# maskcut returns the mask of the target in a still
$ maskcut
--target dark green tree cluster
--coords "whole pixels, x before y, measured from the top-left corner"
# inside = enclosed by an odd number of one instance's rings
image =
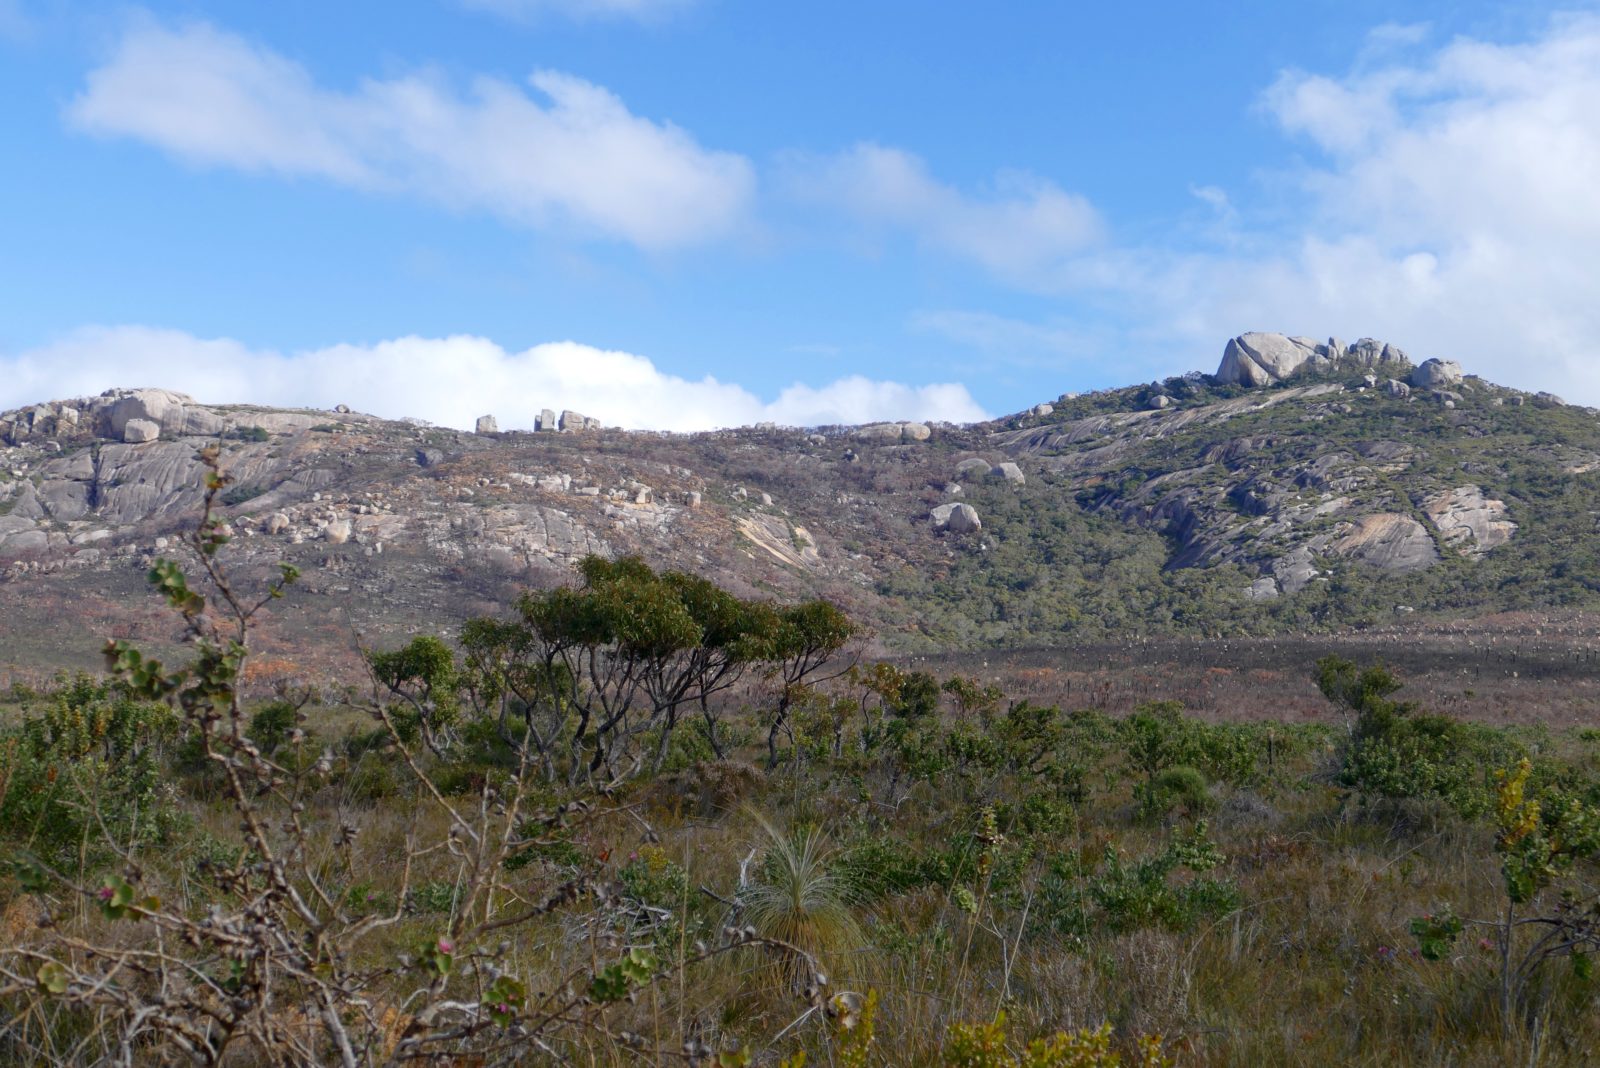
[[[686,716],[700,716],[706,741],[719,758],[726,754],[718,729],[718,697],[749,677],[769,685],[771,702],[764,714],[772,762],[796,702],[827,670],[858,629],[839,607],[820,599],[789,605],[737,597],[706,579],[676,571],[657,572],[635,556],[609,560],[592,555],[580,562],[581,583],[522,595],[513,618],[478,618],[462,627],[459,653],[435,637],[419,637],[399,650],[368,654],[374,677],[385,690],[388,713],[404,737],[419,738],[440,757],[472,727],[491,726],[504,743],[528,746],[547,779],[616,781],[663,765],[673,735]]]

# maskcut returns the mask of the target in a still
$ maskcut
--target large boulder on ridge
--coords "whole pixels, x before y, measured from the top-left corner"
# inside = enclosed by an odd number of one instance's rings
[[[1219,383],[1260,387],[1279,383],[1306,368],[1327,367],[1340,360],[1375,368],[1385,365],[1409,365],[1405,352],[1393,346],[1371,338],[1363,338],[1347,346],[1335,337],[1319,343],[1309,338],[1262,332],[1251,332],[1232,339],[1227,346],[1215,377]]]
[[[156,424],[162,432],[172,436],[217,434],[225,428],[225,420],[215,412],[199,404],[186,394],[160,389],[110,390],[97,399],[104,407],[110,437],[126,439],[126,426],[132,421],[142,420]]]
[[[1410,376],[1410,384],[1418,388],[1439,390],[1446,389],[1459,384],[1463,381],[1463,371],[1459,362],[1433,358],[1422,363]]]
[[[1328,348],[1310,339],[1273,333],[1250,332],[1230,340],[1215,377],[1221,384],[1238,384],[1252,387],[1267,386],[1288,378],[1310,362],[1328,360]]]

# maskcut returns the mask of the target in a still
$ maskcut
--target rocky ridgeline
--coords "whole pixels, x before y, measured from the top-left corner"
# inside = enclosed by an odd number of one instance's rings
[[[371,425],[383,422],[378,417],[357,413],[344,404],[331,411],[277,409],[249,405],[207,406],[185,394],[163,389],[113,389],[93,397],[43,403],[0,414],[0,442],[15,446],[29,440],[67,442],[104,439],[137,445],[165,438],[210,437],[249,433],[288,433],[328,424],[330,419],[347,424]],[[575,411],[543,409],[536,418],[534,430],[571,432],[603,429],[602,421]],[[477,419],[476,432],[481,435],[500,433],[496,416],[486,415]]]
[[[534,428],[535,432],[571,432],[602,429],[603,424],[598,420],[570,410],[563,410],[558,417],[553,409],[543,409],[536,419]],[[479,420],[479,433],[485,433],[484,421],[494,424],[494,416],[486,416]]]
[[[1303,337],[1291,337],[1279,334],[1252,332],[1229,340],[1215,378],[1219,383],[1259,387],[1277,384],[1305,370],[1319,370],[1343,363],[1390,372],[1392,378],[1410,373],[1411,364],[1403,351],[1389,344],[1366,337],[1349,346],[1334,337],[1322,343]],[[1461,378],[1459,366],[1451,364],[1456,382]]]
[[[1451,405],[1462,398],[1454,392],[1468,380],[1459,362],[1432,357],[1414,368],[1403,349],[1368,337],[1347,345],[1335,337],[1320,343],[1308,338],[1252,331],[1230,340],[1213,380],[1219,384],[1263,387],[1283,384],[1301,374],[1354,369],[1368,371],[1354,388],[1382,388],[1396,397],[1409,397],[1413,389],[1426,392]],[[1563,406],[1566,402],[1552,393],[1537,393],[1534,399],[1549,406]],[[1525,395],[1511,392],[1510,403],[1525,404]],[[1153,406],[1166,408],[1171,399]]]
[[[1454,558],[1477,561],[1519,538],[1528,524],[1496,456],[1459,463],[1456,444],[1514,429],[1505,447],[1522,450],[1539,412],[1489,414],[1504,406],[1559,407],[1560,399],[1491,386],[1443,359],[1414,365],[1398,347],[1364,338],[1352,345],[1256,332],[1229,340],[1218,371],[1080,397],[1071,393],[996,422],[962,427],[904,421],[806,430],[765,426],[687,436],[605,431],[581,412],[543,410],[530,433],[504,433],[488,414],[468,433],[355,413],[209,405],[167,390],[120,390],[0,414],[0,581],[76,575],[143,569],[198,512],[204,492],[197,446],[220,442],[234,550],[248,564],[285,558],[337,586],[437,610],[442,582],[550,581],[587,553],[635,553],[753,591],[830,592],[874,615],[878,589],[907,571],[944,568],[1028,537],[1028,524],[1057,524],[1067,511],[1097,513],[1166,537],[1168,570],[1235,565],[1245,576],[1238,596],[1259,602],[1292,595],[1351,566],[1399,576]],[[1518,455],[1562,477],[1600,470],[1600,442]],[[885,600],[879,624],[912,626]],[[1553,440],[1570,440],[1576,409]]]
[[[199,514],[205,490],[199,447],[220,444],[220,468],[230,480],[222,498],[235,561],[246,567],[287,559],[306,570],[308,588],[357,591],[437,607],[439,576],[450,568],[494,582],[563,572],[584,555],[636,553],[693,564],[730,551],[807,570],[823,566],[814,539],[766,494],[718,482],[723,509],[701,509],[713,485],[687,467],[653,459],[656,435],[584,435],[600,424],[579,412],[541,413],[539,424],[564,433],[501,434],[492,415],[479,420],[476,435],[362,415],[343,407],[332,411],[289,411],[249,406],[207,406],[165,390],[114,390],[99,397],[35,405],[0,416],[0,583],[78,575],[92,587],[99,572],[140,573],[160,554],[177,551],[177,534]]]
[[[282,433],[303,430],[328,421],[330,414],[351,422],[376,422],[375,417],[356,414],[345,408],[336,413],[276,409],[251,406],[204,406],[185,394],[162,389],[113,389],[94,397],[44,403],[0,414],[0,442],[16,446],[30,440],[64,443],[100,439],[140,444],[166,437],[215,436],[256,428],[265,433]]]
[[[1273,599],[1329,577],[1329,565],[1345,559],[1396,574],[1425,569],[1452,555],[1475,559],[1510,541],[1519,529],[1505,501],[1476,483],[1442,484],[1415,474],[1426,452],[1412,443],[1381,438],[1345,448],[1323,447],[1282,434],[1242,435],[1206,447],[1187,462],[1149,462],[1153,447],[1170,455],[1173,446],[1158,445],[1283,406],[1311,423],[1360,416],[1358,404],[1380,398],[1412,404],[1425,400],[1448,412],[1478,405],[1564,407],[1562,399],[1549,393],[1529,395],[1483,383],[1452,360],[1430,359],[1415,366],[1401,348],[1369,337],[1350,344],[1269,333],[1247,333],[1228,341],[1216,373],[1151,384],[1118,410],[1062,421],[1060,407],[1079,399],[1072,393],[1023,413],[995,438],[1001,448],[1032,460],[1076,488],[1094,492],[1094,508],[1169,536],[1175,543],[1172,568],[1235,564],[1260,575],[1246,592],[1253,600]],[[1107,478],[1122,469],[1141,472],[1140,480],[1106,489]],[[1244,386],[1251,392],[1236,396],[1208,392],[1211,387]],[[1300,455],[1285,459],[1292,441]]]

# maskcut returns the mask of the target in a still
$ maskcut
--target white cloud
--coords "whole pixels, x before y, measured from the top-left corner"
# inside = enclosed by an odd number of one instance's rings
[[[1034,276],[1051,270],[1099,239],[1102,229],[1100,218],[1087,200],[1037,176],[1021,171],[1003,171],[996,176],[992,192],[976,197],[934,179],[921,159],[901,149],[864,143],[838,155],[825,158],[791,158],[786,182],[797,197],[848,211],[866,223],[904,230],[926,245],[975,262],[994,274],[1026,286]]]
[[[1115,245],[1066,256],[1040,280],[1056,294],[1111,302],[1120,320],[1120,338],[1106,349],[1133,367],[1165,362],[1162,373],[1213,367],[1227,337],[1249,330],[1384,338],[1418,358],[1451,357],[1492,380],[1600,405],[1600,302],[1594,299],[1594,268],[1600,261],[1600,27],[1600,16],[1558,19],[1538,38],[1516,45],[1462,39],[1418,53],[1421,31],[1382,28],[1350,74],[1339,77],[1288,71],[1261,97],[1264,111],[1287,135],[1308,142],[1316,154],[1296,170],[1267,174],[1266,187],[1288,199],[1249,200],[1212,186],[1191,189],[1218,213],[1197,244]],[[968,342],[983,350],[1002,336],[1047,351],[1058,325],[967,323]]]
[[[202,339],[180,331],[137,326],[83,328],[47,345],[0,359],[0,411],[50,399],[95,394],[115,386],[157,386],[187,392],[203,402],[331,408],[338,404],[392,418],[412,416],[453,427],[470,428],[478,415],[493,412],[503,428],[529,428],[540,409],[574,409],[613,425],[632,428],[690,431],[771,421],[787,425],[816,425],[902,419],[973,421],[987,417],[963,386],[950,383],[914,386],[850,376],[819,387],[796,383],[768,402],[740,386],[707,377],[694,382],[663,372],[645,357],[559,341],[512,353],[484,338],[463,335],[444,338],[405,337],[372,345],[341,345],[290,354],[253,349],[231,339]]]
[[[1516,45],[1458,39],[1413,62],[1357,70],[1341,79],[1290,71],[1265,95],[1265,105],[1286,132],[1309,139],[1326,159],[1302,176],[1308,226],[1299,232],[1254,234],[1253,256],[1191,261],[1175,294],[1204,328],[1364,333],[1389,338],[1421,355],[1455,356],[1491,379],[1557,390],[1600,403],[1600,303],[1594,299],[1593,273],[1600,254],[1600,17],[1558,19],[1540,38]]]
[[[108,62],[89,73],[85,90],[68,106],[68,120],[81,131],[144,140],[194,164],[322,178],[361,189],[412,192],[460,209],[486,210],[517,223],[535,226],[563,223],[656,250],[680,246],[728,234],[744,220],[756,190],[753,166],[741,155],[704,149],[680,127],[636,116],[610,91],[568,74],[542,70],[529,77],[535,96],[506,81],[481,76],[463,94],[429,73],[363,81],[349,92],[319,86],[306,68],[262,46],[202,23],[173,29],[146,21],[125,33]]]
[[[913,317],[912,327],[935,331],[996,358],[1069,366],[1080,352],[1097,350],[1130,375],[1213,368],[1227,337],[1249,330],[1385,338],[1419,358],[1446,356],[1493,380],[1600,405],[1600,303],[1594,296],[1595,266],[1600,259],[1600,15],[1560,17],[1532,40],[1512,44],[1460,39],[1429,49],[1426,26],[1379,26],[1345,76],[1286,71],[1261,97],[1262,112],[1287,135],[1310,147],[1310,160],[1276,170],[1264,159],[1261,185],[1243,195],[1214,185],[1190,185],[1212,219],[1182,222],[1164,242],[1141,245],[1098,240],[1100,227],[1091,205],[1038,178],[983,200],[931,179],[920,159],[897,150],[867,145],[797,172],[801,189],[869,220],[910,230],[925,243],[973,259],[1013,286],[1076,301],[1076,309],[1032,324],[978,312],[942,312]]]
[[[691,5],[696,0],[459,0],[464,7],[480,10],[521,21],[530,21],[546,14],[556,14],[579,20],[624,18],[647,21],[667,16]]]

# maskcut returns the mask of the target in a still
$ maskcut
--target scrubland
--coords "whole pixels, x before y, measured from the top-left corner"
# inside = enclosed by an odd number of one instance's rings
[[[1322,700],[1321,715],[1218,723],[1155,695],[1131,709],[1040,703],[970,675],[865,661],[852,622],[828,604],[743,601],[687,574],[657,573],[635,560],[585,562],[582,584],[527,595],[513,614],[364,655],[369,677],[316,688],[289,680],[259,700],[242,693],[254,606],[293,591],[292,568],[266,591],[237,591],[225,577],[226,539],[208,519],[193,536],[194,566],[158,565],[151,578],[191,635],[179,662],[154,663],[125,639],[107,645],[107,673],[12,689],[0,744],[0,924],[0,1057],[8,1063],[108,1064],[1285,1065],[1558,1065],[1590,1063],[1597,1033],[1595,854],[1600,853],[1600,731],[1470,722],[1408,700],[1404,682],[1379,665],[1328,656],[1300,666]]]

